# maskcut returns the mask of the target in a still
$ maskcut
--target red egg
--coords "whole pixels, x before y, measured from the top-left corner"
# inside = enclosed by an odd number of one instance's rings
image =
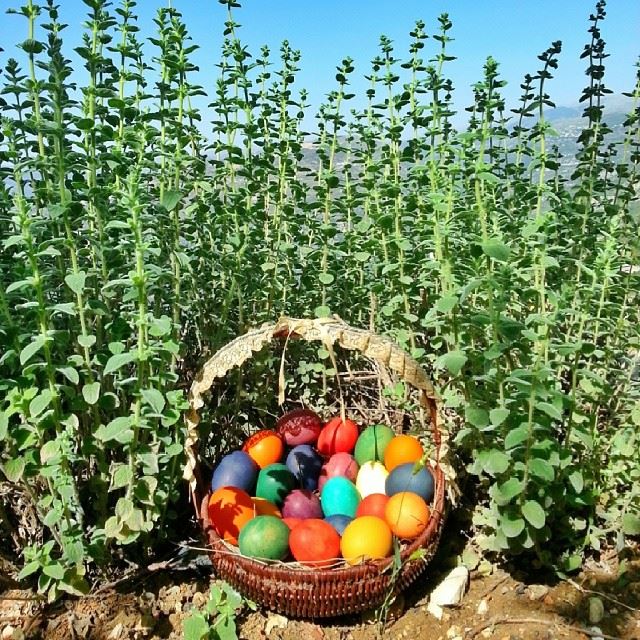
[[[318,490],[321,492],[328,479],[338,476],[343,476],[355,483],[359,469],[359,466],[352,455],[344,452],[340,452],[331,456],[327,462],[322,466],[318,482]]]
[[[352,421],[348,419],[343,420],[339,415],[326,423],[319,435],[317,445],[317,449],[324,457],[329,457],[336,453],[341,452],[351,453],[354,449],[359,433],[357,425]]]
[[[379,517],[384,520],[385,518],[385,511],[387,503],[390,499],[387,495],[380,493],[372,493],[365,497],[359,504],[356,511],[356,518],[367,515]]]
[[[290,530],[291,530],[296,526],[303,521],[302,519],[293,517],[284,517],[282,521],[286,523]]]
[[[289,412],[283,416],[278,420],[276,430],[283,438],[288,446],[295,446],[303,444],[310,444],[315,443],[322,428],[322,422],[318,415],[309,409],[301,408]]]
[[[306,519],[297,524],[291,531],[289,539],[289,545],[294,558],[299,562],[314,567],[327,567],[336,559],[340,557],[340,536],[331,524],[321,519]]]

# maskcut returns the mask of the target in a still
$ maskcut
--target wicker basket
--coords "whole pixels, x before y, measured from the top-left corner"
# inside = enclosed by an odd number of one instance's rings
[[[443,525],[446,505],[445,475],[440,460],[441,434],[438,422],[436,395],[428,377],[415,360],[388,339],[367,331],[353,328],[336,318],[309,320],[282,317],[277,323],[264,326],[237,338],[220,349],[204,366],[192,384],[189,395],[190,410],[186,418],[188,430],[184,478],[189,482],[191,497],[210,549],[215,572],[247,597],[268,608],[290,616],[307,618],[328,617],[361,611],[379,606],[389,596],[406,588],[423,572],[436,551]],[[401,547],[401,567],[394,570],[393,558],[367,562],[357,566],[317,569],[306,568],[294,563],[267,563],[246,557],[220,539],[208,520],[209,487],[200,478],[198,454],[200,410],[204,405],[203,396],[217,379],[224,377],[232,368],[239,366],[271,341],[278,338],[320,341],[332,355],[335,343],[345,349],[358,351],[375,365],[381,376],[388,381],[399,378],[410,385],[417,393],[421,412],[427,415],[434,447],[431,462],[435,479],[435,495],[431,506],[432,514],[426,529],[418,538]]]

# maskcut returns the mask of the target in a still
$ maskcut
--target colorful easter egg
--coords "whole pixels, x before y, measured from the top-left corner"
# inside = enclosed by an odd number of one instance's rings
[[[307,490],[293,489],[285,498],[282,507],[282,513],[284,517],[289,518],[291,517],[300,519],[317,518],[322,518],[323,513],[321,507],[320,500],[317,495]]]
[[[409,492],[401,492],[391,496],[385,509],[385,519],[389,525],[394,534],[400,538],[413,539],[420,535],[426,529],[430,515],[430,510],[423,498],[415,493]]]
[[[278,517],[282,517],[281,512],[275,504],[269,501],[264,498],[256,497],[251,497],[254,504],[255,515],[270,515]]]
[[[302,522],[302,519],[298,518],[289,517],[285,517],[284,516],[283,521],[289,528],[291,530],[301,522]]]
[[[341,537],[346,527],[353,519],[352,517],[346,515],[340,514],[335,514],[325,518],[325,521],[332,525]]]
[[[263,468],[259,473],[256,488],[256,496],[267,500],[279,506],[281,506],[286,496],[296,485],[296,480],[294,476],[284,463],[274,463]]]
[[[230,486],[237,487],[250,494],[254,491],[259,469],[255,461],[245,451],[235,451],[225,456],[224,456],[213,472],[211,487],[212,491],[216,491],[219,487]]]
[[[378,493],[385,493],[385,483],[389,473],[386,468],[381,462],[375,461],[369,461],[363,463],[358,473],[356,480],[356,487],[363,498],[371,494]]]
[[[332,525],[322,519],[307,519],[302,521],[291,530],[289,537],[289,546],[294,557],[299,562],[314,567],[324,567],[329,565],[340,556],[340,537]]]
[[[239,536],[239,550],[242,555],[255,558],[270,560],[283,560],[289,552],[289,527],[278,517],[267,515],[260,515],[253,519],[244,526]]]
[[[383,425],[373,425],[366,428],[359,436],[354,449],[354,457],[360,466],[369,461],[377,461],[382,462],[384,459],[384,453],[388,444],[395,436],[394,432],[390,427]]]
[[[422,445],[417,438],[409,435],[397,435],[388,443],[384,453],[384,463],[389,472],[399,465],[410,462],[416,462],[421,459],[424,453]]]
[[[244,491],[235,487],[220,487],[210,497],[208,505],[208,514],[210,522],[217,533],[221,538],[235,545],[238,541],[238,537],[242,529],[254,516],[254,504],[250,496]]]
[[[340,546],[342,555],[349,564],[355,565],[367,560],[384,558],[390,556],[392,549],[393,539],[390,527],[384,520],[375,516],[362,516],[353,520],[345,529],[342,536]]]
[[[286,460],[286,465],[298,480],[302,488],[312,491],[316,490],[318,486],[318,480],[322,465],[322,459],[312,446],[305,444],[294,447],[288,454]]]
[[[262,430],[252,435],[243,445],[243,449],[258,465],[261,468],[280,461],[283,455],[284,447],[282,439],[276,432],[269,430]]]
[[[385,518],[385,510],[389,497],[382,493],[372,493],[363,498],[359,504],[356,511],[356,518],[367,515],[376,516],[384,520]]]
[[[324,486],[321,495],[321,500],[322,510],[325,516],[330,516],[336,514],[348,515],[354,518],[356,510],[361,498],[357,489],[353,483],[345,477],[338,476],[329,479]]]
[[[357,425],[349,419],[342,420],[341,416],[337,416],[326,423],[319,435],[317,443],[317,449],[319,453],[328,458],[334,454],[340,452],[352,453],[359,434]]]
[[[402,492],[412,492],[421,496],[427,503],[433,499],[435,484],[433,475],[429,469],[418,465],[418,469],[416,471],[416,463],[405,463],[396,467],[389,474],[385,483],[385,493],[389,496]]]
[[[351,454],[342,452],[337,453],[330,457],[328,461],[322,466],[318,482],[318,490],[322,491],[324,485],[329,478],[339,476],[343,476],[355,483],[359,469],[359,466]]]
[[[316,413],[309,409],[301,408],[289,412],[280,418],[277,423],[276,429],[287,445],[291,447],[303,444],[312,444],[316,442],[322,427],[322,421]]]

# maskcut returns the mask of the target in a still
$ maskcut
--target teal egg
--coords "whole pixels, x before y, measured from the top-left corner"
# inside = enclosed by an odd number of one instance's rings
[[[359,503],[361,500],[361,496],[353,482],[342,476],[339,476],[328,479],[322,490],[321,497],[321,504],[323,513],[326,517],[339,514],[354,517]]]

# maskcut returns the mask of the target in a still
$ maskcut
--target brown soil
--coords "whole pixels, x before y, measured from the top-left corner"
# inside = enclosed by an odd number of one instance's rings
[[[459,607],[447,609],[442,620],[437,620],[426,610],[429,594],[446,571],[445,561],[440,558],[421,581],[390,608],[387,624],[383,628],[374,612],[352,617],[322,621],[291,620],[270,612],[244,610],[238,617],[238,636],[247,640],[269,639],[294,640],[372,640],[384,637],[393,640],[425,638],[436,640],[490,639],[505,640],[582,640],[592,637],[640,640],[640,556],[629,557],[622,564],[614,554],[598,564],[593,563],[574,580],[550,584],[533,584],[530,577],[483,565],[484,572],[472,571],[468,592]],[[104,585],[90,596],[47,605],[36,599],[32,592],[8,588],[0,594],[0,640],[31,638],[53,640],[84,638],[102,640],[182,638],[182,622],[194,607],[202,608],[207,600],[212,578],[201,564],[191,562],[182,569],[170,564],[161,564],[129,577],[114,585]],[[604,605],[604,617],[597,625],[601,633],[588,621],[589,598],[599,597]]]

